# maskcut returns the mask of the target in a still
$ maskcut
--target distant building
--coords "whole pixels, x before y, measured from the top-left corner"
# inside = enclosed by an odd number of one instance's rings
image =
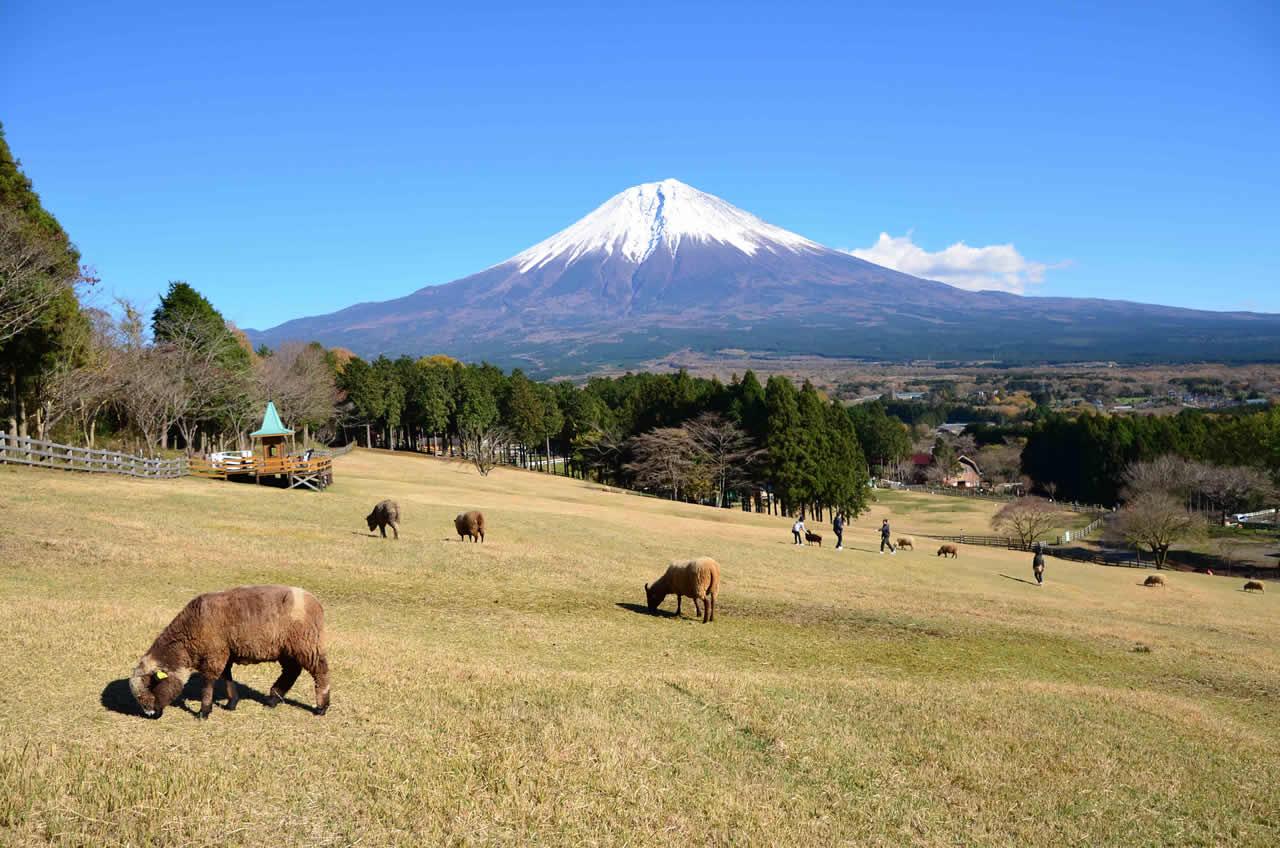
[[[896,400],[903,400],[910,401],[923,399],[927,392],[894,392],[892,397]]]
[[[957,458],[957,470],[953,473],[944,477],[942,483],[946,486],[961,488],[977,488],[981,486],[982,478],[980,470],[976,462],[964,455]],[[910,461],[913,469],[911,482],[919,484],[928,481],[928,471],[935,463],[934,455],[927,453],[918,453],[911,456]]]
[[[960,435],[969,426],[969,422],[958,422],[954,423],[946,423],[939,426],[935,431],[937,433],[946,433],[950,435]]]
[[[979,488],[982,481],[981,473],[977,463],[966,456],[961,456],[957,459],[958,471],[944,478],[944,485],[960,488]]]

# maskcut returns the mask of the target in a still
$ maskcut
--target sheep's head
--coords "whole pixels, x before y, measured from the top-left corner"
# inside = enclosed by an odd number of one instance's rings
[[[183,688],[185,681],[182,675],[168,672],[160,668],[150,656],[144,656],[135,668],[130,679],[130,689],[135,699],[145,715],[150,718],[159,718],[166,706],[173,702]]]
[[[661,593],[656,587],[652,587],[646,582],[645,588],[647,604],[648,608],[651,612],[656,611],[661,602],[665,597],[665,593]]]
[[[378,522],[376,517],[377,513],[376,509],[366,517],[368,528],[371,532],[377,527]]]

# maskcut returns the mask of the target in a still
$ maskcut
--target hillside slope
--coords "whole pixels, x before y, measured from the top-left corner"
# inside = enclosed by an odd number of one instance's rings
[[[1237,581],[1179,573],[1165,591],[1142,589],[1135,571],[1051,562],[1046,587],[1028,586],[1025,555],[967,547],[951,562],[926,550],[877,556],[872,516],[857,522],[847,551],[791,547],[785,520],[609,492],[595,485],[501,468],[485,479],[461,463],[359,451],[338,460],[334,487],[322,494],[195,480],[149,481],[0,468],[0,663],[12,683],[0,691],[0,822],[5,844],[692,844],[1275,845],[1279,809],[1270,788],[1280,779],[1280,597],[1244,595]],[[134,714],[124,677],[155,635],[195,593],[262,581],[304,585],[326,604],[334,704],[323,719],[289,704],[270,711],[258,701],[278,672],[270,666],[237,667],[236,678],[252,692],[234,713],[217,708],[207,723],[175,708],[153,723]],[[712,626],[642,612],[643,588],[672,557],[713,554],[724,567],[724,588]],[[383,497],[398,499],[404,516],[400,542],[368,537],[362,516]],[[485,545],[459,544],[450,519],[462,508],[483,508],[490,521]],[[894,522],[900,531],[930,530],[930,511],[918,509]],[[305,674],[290,697],[312,703]]]

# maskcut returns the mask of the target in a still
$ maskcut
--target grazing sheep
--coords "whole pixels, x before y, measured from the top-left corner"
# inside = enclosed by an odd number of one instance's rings
[[[1143,581],[1143,586],[1150,587],[1158,586],[1163,587],[1166,585],[1163,577],[1159,575],[1150,575]]]
[[[718,562],[705,556],[697,559],[685,561],[673,561],[662,576],[651,585],[645,583],[645,589],[648,608],[655,612],[667,595],[673,593],[677,595],[677,616],[681,611],[682,596],[693,597],[696,613],[701,615],[704,624],[714,620],[714,613],[720,581],[720,571]]]
[[[458,514],[455,518],[455,528],[461,539],[469,538],[473,542],[483,542],[485,535],[485,521],[483,513],[476,510]]]
[[[1250,591],[1263,592],[1265,591],[1263,583],[1251,580],[1245,583],[1243,587],[1243,591]]]
[[[394,538],[398,540],[398,525],[400,517],[398,504],[390,500],[383,500],[376,505],[366,519],[370,534],[376,528],[380,530],[382,537],[386,537],[386,527],[390,525],[394,534]]]
[[[811,544],[817,544],[820,548],[822,545],[822,535],[809,531],[805,531],[805,535],[806,543]]]
[[[940,547],[936,555],[942,557],[949,556],[952,558],[958,558],[958,550],[956,546],[951,544],[945,544]]]
[[[903,549],[909,549],[914,550],[914,542],[912,537],[901,537],[897,539],[897,547]]]
[[[231,674],[233,664],[280,662],[282,672],[270,689],[269,708],[278,705],[304,668],[314,677],[317,716],[326,713],[330,701],[329,672],[325,653],[323,608],[315,597],[301,588],[275,585],[241,587],[197,596],[171,621],[139,661],[130,678],[130,689],[145,715],[157,718],[179,695],[193,672],[204,678],[199,718],[207,719],[212,709],[214,682],[220,677],[226,682],[228,710],[234,710],[239,700]]]

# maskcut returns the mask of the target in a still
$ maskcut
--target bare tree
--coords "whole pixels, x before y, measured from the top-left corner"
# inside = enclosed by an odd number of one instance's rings
[[[1133,463],[1126,468],[1123,476],[1125,497],[1131,498],[1144,493],[1161,492],[1182,500],[1188,500],[1195,488],[1198,471],[1186,459],[1170,454],[1151,460]]]
[[[68,272],[67,245],[63,240],[42,230],[31,222],[16,208],[7,205],[0,208],[0,344],[12,338],[35,322],[45,309],[59,297],[82,283],[91,283],[97,281],[87,269],[77,268]]]
[[[496,425],[491,425],[481,428],[465,428],[460,435],[464,456],[469,457],[479,473],[486,477],[499,463],[507,447],[512,441],[511,435],[506,429]]]
[[[908,484],[914,482],[913,477],[915,470],[915,466],[909,457],[899,459],[888,466],[887,471],[891,480]]]
[[[189,391],[179,369],[176,355],[171,349],[144,347],[127,352],[121,361],[122,368],[127,375],[121,387],[119,404],[129,422],[141,435],[145,450],[153,456],[158,453],[164,442],[168,430],[183,413],[189,402]]]
[[[726,493],[750,481],[753,462],[760,456],[760,449],[756,447],[749,435],[735,424],[714,413],[706,413],[685,426],[706,476],[714,487],[717,507],[723,507]]]
[[[633,475],[636,485],[641,489],[670,492],[674,499],[679,499],[681,490],[692,476],[697,464],[697,449],[688,431],[683,428],[669,427],[654,429],[632,438],[629,443],[633,459],[624,467]]]
[[[1228,514],[1247,509],[1275,496],[1275,488],[1267,474],[1260,469],[1244,466],[1224,467],[1223,466],[1200,466],[1196,481],[1196,491],[1210,502],[1223,522]]]
[[[274,402],[285,420],[302,423],[304,444],[310,439],[310,424],[330,420],[334,415],[338,394],[333,374],[321,349],[315,346],[288,342],[256,364],[255,373],[262,395]]]
[[[1005,505],[992,518],[991,525],[996,531],[1015,535],[1024,546],[1029,545],[1043,535],[1058,525],[1058,511],[1045,499],[1027,496],[1017,499]]]
[[[1203,532],[1204,524],[1199,516],[1188,511],[1181,501],[1168,493],[1155,491],[1142,493],[1133,497],[1120,509],[1111,525],[1111,533],[1136,547],[1146,547],[1152,554],[1157,568],[1163,568],[1171,545],[1175,542],[1197,537]]]
[[[986,447],[980,450],[976,458],[979,463],[985,477],[993,483],[1009,483],[1018,481],[1020,474],[1020,459],[1021,451],[1018,445],[1007,445],[999,444]]]

